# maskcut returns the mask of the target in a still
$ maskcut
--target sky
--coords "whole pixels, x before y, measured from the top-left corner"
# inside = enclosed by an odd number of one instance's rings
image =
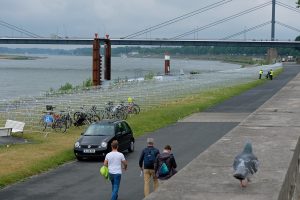
[[[93,38],[96,32],[103,38],[108,33],[111,38],[121,38],[133,33],[158,24],[217,2],[222,0],[110,0],[0,0],[0,20],[13,25],[27,30],[43,37],[52,37],[57,34],[62,37]],[[225,4],[218,7],[165,27],[139,36],[138,38],[146,38],[150,39],[161,38],[172,38],[186,32],[209,24],[241,12],[248,9],[272,0],[232,0]],[[218,25],[183,37],[186,39],[221,39],[252,27],[271,21],[271,5]],[[276,21],[293,27],[300,30],[300,12],[293,11],[278,5],[276,7]],[[231,39],[245,39],[270,40],[271,34],[271,25],[269,24],[261,28],[245,33]],[[279,40],[294,40],[300,33],[278,24],[275,24],[276,29],[275,38]],[[26,37],[28,36],[0,25],[0,37]],[[296,8],[295,0],[281,0],[280,2]]]

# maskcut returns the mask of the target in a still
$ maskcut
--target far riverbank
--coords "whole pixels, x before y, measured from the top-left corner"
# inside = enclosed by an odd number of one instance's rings
[[[15,60],[33,60],[47,58],[45,57],[30,56],[24,55],[15,55],[10,54],[6,55],[0,55],[0,59]]]

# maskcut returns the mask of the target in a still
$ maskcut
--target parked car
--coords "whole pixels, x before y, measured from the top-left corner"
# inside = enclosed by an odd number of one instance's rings
[[[123,151],[127,150],[130,152],[134,152],[134,145],[135,139],[134,139],[132,130],[127,122],[123,120],[104,120],[92,123],[81,136],[78,140],[74,145],[74,154],[78,160],[82,160],[86,158],[97,158],[104,157],[107,153],[111,151],[111,142],[116,139],[119,143],[119,151]]]

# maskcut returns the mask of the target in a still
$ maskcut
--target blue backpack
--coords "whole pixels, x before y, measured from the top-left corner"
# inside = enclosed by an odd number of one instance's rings
[[[147,165],[153,165],[155,161],[156,157],[155,156],[155,150],[153,149],[149,149],[145,152],[144,157],[144,164]]]

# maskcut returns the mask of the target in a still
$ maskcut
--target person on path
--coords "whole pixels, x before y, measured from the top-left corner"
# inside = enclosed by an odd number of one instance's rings
[[[118,193],[121,180],[122,168],[122,164],[124,170],[127,170],[127,161],[126,161],[124,156],[122,153],[118,152],[118,142],[117,140],[113,140],[111,144],[112,151],[105,156],[104,165],[108,167],[109,173],[109,179],[111,180],[112,188],[111,200],[117,200],[118,198]]]
[[[272,69],[271,68],[269,76],[271,81],[273,78],[274,73]]]
[[[154,147],[154,139],[152,138],[147,138],[147,147],[142,150],[139,161],[139,166],[142,171],[143,171],[144,177],[144,195],[145,197],[149,195],[150,193],[150,186],[151,176],[153,180],[154,191],[156,191],[158,187],[158,180],[156,176],[155,175],[154,167],[154,163],[158,154],[159,154],[159,150],[158,149]]]
[[[259,72],[259,78],[260,80],[263,74],[263,70],[261,69]]]
[[[266,75],[266,79],[269,79],[270,75],[270,71],[268,71]]]
[[[177,173],[176,169],[177,167],[177,165],[174,156],[171,152],[171,147],[170,145],[166,145],[164,148],[163,153],[159,154],[156,159],[154,166],[155,173],[157,177],[160,181],[166,180],[173,176],[173,175]]]

